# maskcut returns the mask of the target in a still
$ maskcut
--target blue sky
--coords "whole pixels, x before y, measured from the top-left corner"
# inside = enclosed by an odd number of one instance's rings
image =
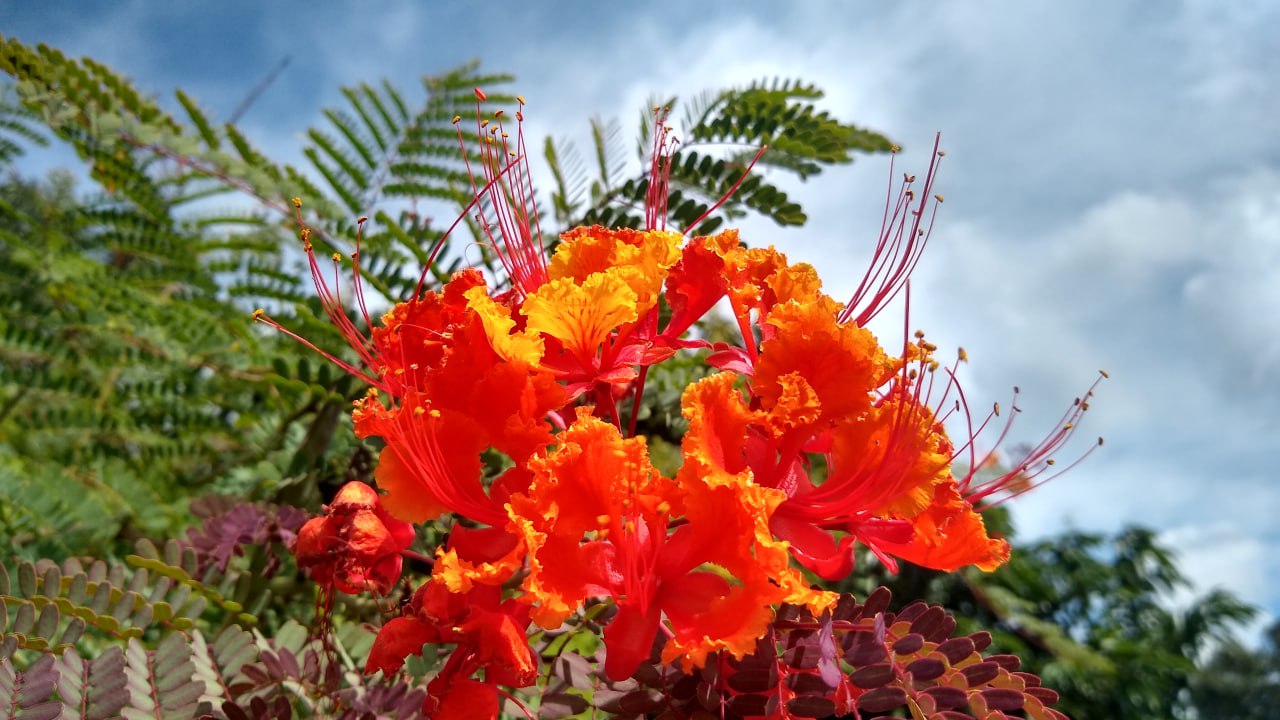
[[[535,135],[582,136],[590,115],[621,118],[627,134],[649,95],[692,94],[764,77],[803,77],[828,90],[825,106],[841,117],[884,132],[906,147],[901,167],[922,170],[934,132],[941,131],[947,154],[938,186],[948,199],[913,287],[912,319],[944,347],[965,346],[972,360],[963,377],[978,405],[1006,399],[1013,384],[1022,387],[1024,411],[1013,440],[1034,440],[1102,366],[1112,372],[1090,413],[1085,435],[1106,435],[1107,445],[1079,469],[1018,501],[1014,511],[1023,537],[1041,537],[1069,527],[1106,531],[1134,522],[1157,527],[1205,589],[1221,584],[1280,615],[1280,493],[1273,456],[1280,447],[1280,105],[1279,4],[1267,0],[1152,2],[1139,0],[934,3],[806,2],[784,10],[778,3],[558,3],[554,13],[535,3],[444,4],[391,1],[356,3],[278,3],[40,2],[12,0],[0,6],[0,32],[106,62],[170,105],[179,86],[223,119],[284,56],[291,63],[240,123],[272,156],[300,161],[301,132],[339,99],[339,85],[384,77],[413,93],[419,78],[479,56],[488,69],[517,73]],[[748,223],[752,243],[773,243],[818,267],[834,295],[846,294],[866,261],[887,179],[887,165],[877,157],[792,187],[812,219],[801,231]]]

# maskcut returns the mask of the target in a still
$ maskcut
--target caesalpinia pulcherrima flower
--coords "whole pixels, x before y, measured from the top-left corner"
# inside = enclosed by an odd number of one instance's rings
[[[943,422],[970,414],[952,368],[941,366],[920,333],[891,352],[865,327],[903,287],[931,232],[937,149],[920,193],[909,176],[887,216],[870,268],[851,300],[843,304],[824,294],[816,271],[769,248],[746,248],[735,231],[691,238],[665,227],[666,178],[674,142],[658,117],[644,230],[577,227],[563,234],[549,259],[536,221],[522,132],[510,141],[499,113],[477,125],[481,161],[473,189],[492,215],[479,221],[511,284],[495,292],[476,269],[460,271],[438,290],[423,290],[387,311],[367,335],[351,321],[324,277],[304,232],[319,297],[362,361],[359,367],[328,356],[371,385],[353,415],[358,436],[379,438],[384,445],[375,477],[382,495],[357,482],[345,487],[326,515],[304,526],[296,550],[300,564],[344,592],[390,589],[413,533],[408,525],[454,516],[449,542],[437,550],[433,572],[402,614],[382,626],[367,667],[393,673],[426,642],[458,645],[432,686],[431,706],[441,716],[479,700],[496,709],[497,685],[524,686],[536,680],[538,660],[525,639],[530,623],[555,630],[590,603],[611,601],[617,609],[604,627],[605,671],[614,680],[626,679],[647,659],[656,637],[665,637],[661,659],[691,672],[716,652],[740,658],[755,648],[781,602],[804,605],[817,616],[834,605],[838,596],[809,584],[802,568],[833,581],[854,571],[854,545],[866,546],[893,569],[898,559],[946,571],[968,566],[991,570],[1007,560],[1010,546],[987,532],[976,503],[1025,491],[1072,431],[1086,404],[1078,402],[1044,443],[1006,475],[978,482],[974,437],[994,419],[990,416],[956,444]],[[680,403],[690,426],[682,441],[680,470],[666,478],[650,461],[646,439],[634,431],[648,368],[688,349],[702,352],[716,372],[687,387]],[[722,301],[740,330],[740,344],[707,343],[688,332]],[[354,290],[367,323],[356,249]],[[504,469],[491,471],[484,458],[504,457]],[[958,479],[952,466],[967,464],[970,470]]]

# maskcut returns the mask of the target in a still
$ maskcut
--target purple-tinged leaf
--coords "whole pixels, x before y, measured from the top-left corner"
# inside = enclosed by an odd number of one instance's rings
[[[918,618],[924,615],[931,607],[922,601],[917,600],[909,604],[897,613],[896,620],[900,622],[912,623]]]
[[[989,709],[1003,711],[1021,710],[1025,701],[1022,691],[1009,688],[987,688],[979,691]]]
[[[641,689],[626,694],[619,698],[617,703],[620,711],[627,714],[644,715],[655,712],[665,705],[665,699],[661,692],[655,689]]]
[[[990,655],[984,659],[988,662],[992,662],[1011,672],[1015,671],[1021,666],[1021,660],[1016,655],[1008,654]]]
[[[869,638],[865,640],[860,640],[845,653],[845,660],[855,668],[859,668],[887,661],[888,653],[882,643],[871,642]]]
[[[970,687],[977,687],[985,684],[996,678],[999,674],[1000,666],[994,662],[988,660],[980,663],[963,668],[961,672],[964,676]]]
[[[988,647],[992,641],[992,637],[990,633],[986,631],[981,631],[970,634],[968,637],[974,644],[976,651],[980,652]]]
[[[21,674],[20,705],[24,708],[32,707],[48,699],[53,693],[58,677],[58,672],[55,663],[55,657],[51,655],[42,655]]]
[[[940,631],[944,629],[944,620],[947,616],[946,611],[940,606],[935,605],[928,608],[922,613],[911,621],[911,632],[918,634],[927,640],[936,641],[943,639],[934,636]]]
[[[786,680],[786,685],[798,695],[814,695],[825,696],[830,694],[831,688],[821,676],[809,673],[795,673],[788,676]]]
[[[542,696],[537,717],[550,719],[571,716],[585,712],[591,706],[584,697],[568,693],[549,693]]]
[[[905,691],[896,687],[879,687],[860,696],[856,703],[858,709],[868,712],[886,712],[906,705],[908,697]]]
[[[914,661],[907,665],[906,670],[911,673],[914,679],[920,681],[928,681],[936,679],[945,673],[947,669],[946,663],[936,658],[930,657],[926,657]]]
[[[763,692],[775,686],[778,680],[778,675],[775,665],[764,669],[757,669],[741,670],[729,676],[727,682],[729,687],[736,692],[741,693]]]
[[[772,715],[778,704],[777,695],[745,694],[732,697],[727,704],[727,709],[740,716],[767,716]]]
[[[881,586],[871,593],[865,600],[860,617],[874,617],[886,611],[888,608],[892,599],[892,593],[887,587]]]
[[[946,658],[949,663],[955,664],[972,655],[976,650],[973,640],[968,637],[960,637],[956,638],[952,638],[943,642],[937,647],[937,651]]]
[[[794,717],[809,718],[825,718],[835,715],[836,706],[834,702],[824,697],[805,696],[795,698],[789,701],[786,706],[789,714]]]
[[[669,694],[673,701],[684,703],[692,701],[695,699],[700,683],[696,677],[689,675],[685,675],[680,677],[674,684],[670,686]]]
[[[697,700],[699,705],[707,710],[719,713],[723,699],[721,694],[713,687],[705,683],[700,682],[697,687],[696,694]]]
[[[931,698],[939,710],[946,710],[962,706],[968,702],[967,694],[963,689],[947,686],[935,686],[924,689],[920,694]]]
[[[54,700],[22,708],[24,709],[16,716],[21,720],[51,720],[58,717],[62,714],[63,704],[58,701]]]
[[[879,688],[895,680],[896,674],[892,665],[888,663],[878,663],[873,665],[859,668],[849,675],[850,682],[857,687],[869,689]]]
[[[1024,691],[1026,695],[1035,698],[1045,705],[1051,705],[1055,704],[1059,701],[1060,697],[1058,692],[1050,688],[1040,687],[1029,687]]]
[[[824,613],[818,638],[820,654],[820,658],[817,665],[817,669],[828,688],[835,688],[839,683],[842,674],[838,659],[840,654],[838,645],[832,630],[832,622],[830,617]]]
[[[873,636],[874,642],[881,644],[885,643],[888,623],[885,613],[881,612],[875,615],[873,627]]]
[[[922,648],[924,643],[924,639],[922,635],[915,633],[911,633],[898,640],[893,644],[893,652],[899,655],[909,655],[916,652]]]
[[[552,666],[553,675],[563,680],[575,688],[585,690],[591,689],[598,681],[593,674],[591,662],[576,653],[566,652],[557,657]]]

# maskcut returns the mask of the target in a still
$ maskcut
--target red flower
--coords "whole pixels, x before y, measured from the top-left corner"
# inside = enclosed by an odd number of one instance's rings
[[[293,550],[300,568],[308,570],[315,581],[324,585],[332,585],[342,592],[352,594],[367,590],[386,595],[399,579],[402,567],[401,553],[412,544],[415,534],[411,524],[394,519],[382,508],[379,497],[371,487],[361,482],[350,482],[345,485],[325,509],[325,515],[311,519],[300,529]]]
[[[500,586],[476,584],[466,593],[452,593],[438,576],[423,584],[417,591],[404,616],[390,620],[380,630],[371,649],[364,672],[394,673],[402,667],[407,656],[420,653],[425,643],[457,643],[444,667],[428,687],[429,697],[425,710],[435,717],[480,718],[497,716],[497,685],[527,687],[537,680],[537,657],[528,644],[529,606],[511,599],[502,602]],[[485,671],[483,683],[471,677],[479,670]]]

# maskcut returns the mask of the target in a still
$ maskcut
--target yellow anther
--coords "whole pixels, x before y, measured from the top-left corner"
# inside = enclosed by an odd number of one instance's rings
[[[334,252],[331,257],[334,262],[337,263],[341,261],[341,256],[338,252]]]
[[[1000,406],[998,402],[996,402],[993,406],[993,413],[996,417],[1000,415]]]
[[[656,507],[656,510],[661,514],[669,514],[671,508],[670,503],[664,500],[659,503]]]
[[[517,95],[516,98],[519,104],[522,105],[526,104],[526,102],[525,98],[521,95]]]
[[[505,139],[509,137],[508,133],[506,132],[502,132],[501,135],[501,137]]]
[[[362,224],[368,221],[368,216],[363,216],[363,215],[357,218],[357,222],[358,224]]]
[[[517,111],[516,113],[516,117],[519,122],[523,122],[523,115],[521,111]]]
[[[481,121],[481,126],[482,128],[486,128],[489,124],[489,119],[485,119]]]
[[[958,350],[958,357],[961,362],[968,362],[968,357],[967,352],[962,346]]]
[[[934,197],[936,201],[940,203],[944,202],[944,197],[940,194],[935,194]]]
[[[302,205],[302,200],[298,197],[293,197],[291,201],[295,209],[300,209]]]
[[[937,347],[935,344],[928,342],[922,342],[921,347],[927,352],[931,353],[937,351]]]
[[[597,524],[601,526],[605,526],[609,525],[611,519],[610,515],[606,514],[602,514],[595,517],[595,519]]]
[[[501,109],[494,111],[494,117],[496,118],[500,118],[504,115],[505,111]]]
[[[890,147],[890,152],[892,153],[896,153],[901,151],[901,147],[900,146],[896,144],[892,144]]]
[[[1108,372],[1104,369],[1103,369],[1099,371],[1102,377],[1104,378],[1108,378],[1110,377]]]
[[[432,408],[429,413],[431,418],[438,419],[442,416],[439,410]]]
[[[423,406],[419,406],[414,408],[414,415],[419,417],[425,414],[426,410]]]
[[[460,122],[461,118],[459,115],[455,115],[452,119],[452,123],[456,124]]]
[[[256,321],[263,319],[265,315],[265,309],[259,308],[254,310],[252,314],[252,318]]]
[[[405,371],[404,368],[396,368],[393,374],[397,376],[399,376],[403,375]]]

